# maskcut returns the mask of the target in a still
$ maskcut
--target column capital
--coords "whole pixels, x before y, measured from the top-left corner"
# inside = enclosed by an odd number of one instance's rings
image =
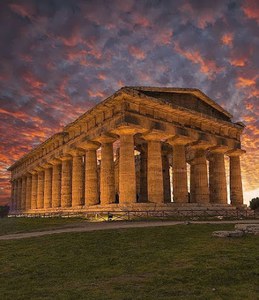
[[[82,156],[84,155],[84,151],[75,147],[71,146],[73,147],[67,148],[65,153],[69,155],[72,155],[74,157],[78,156]]]
[[[40,165],[37,166],[33,169],[36,170],[38,172],[44,171],[44,168]]]
[[[58,157],[58,159],[62,161],[65,161],[73,159],[71,158],[73,157],[69,154],[64,154]]]
[[[190,144],[189,146],[191,150],[207,150],[207,149],[212,147],[216,145],[212,142],[203,140],[199,140],[197,141],[196,141]]]
[[[106,144],[115,142],[117,139],[117,137],[112,134],[106,133],[104,134],[102,134],[93,139],[94,142],[98,142],[102,144]]]
[[[171,136],[171,135],[161,130],[156,129],[152,129],[154,130],[149,131],[146,133],[142,135],[143,136],[141,137],[147,141],[162,141],[170,138]]]
[[[146,130],[138,126],[130,125],[122,125],[118,127],[117,128],[112,130],[111,133],[121,136],[119,135],[134,135],[138,133],[144,133]]]
[[[54,165],[58,165],[62,163],[63,162],[59,159],[53,156],[54,157],[51,157],[48,161],[49,164]]]
[[[246,151],[242,149],[234,149],[230,150],[225,154],[231,157],[232,156],[240,156],[245,153],[246,153]]]
[[[180,135],[176,135],[171,138],[167,140],[166,139],[166,143],[167,143],[173,146],[176,145],[186,145],[190,143],[192,143],[196,140],[195,139],[188,136]]]
[[[86,150],[96,150],[101,147],[100,143],[91,141],[92,140],[86,140],[88,139],[84,138],[75,145],[76,147]]]
[[[218,145],[219,146],[214,146],[208,149],[209,151],[209,153],[218,153],[225,154],[228,150],[229,152],[229,148],[228,146]]]
[[[51,165],[48,161],[45,161],[39,165],[44,169],[44,170],[52,167],[52,163]]]

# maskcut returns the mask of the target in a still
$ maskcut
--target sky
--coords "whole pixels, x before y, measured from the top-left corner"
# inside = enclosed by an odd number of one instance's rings
[[[219,0],[215,1],[201,0],[43,0],[0,0],[0,204],[7,203],[10,193],[10,174],[6,170],[9,166],[37,145],[55,133],[61,131],[63,127],[123,86],[158,86],[196,88],[200,89],[234,116],[233,121],[243,121],[246,125],[242,140],[242,146],[247,152],[242,158],[243,185],[246,204],[254,197],[259,196],[259,31],[259,0]]]

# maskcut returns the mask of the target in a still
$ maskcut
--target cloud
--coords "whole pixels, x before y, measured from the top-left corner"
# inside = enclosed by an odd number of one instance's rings
[[[258,108],[259,86],[258,70],[259,66],[258,49],[258,2],[249,0],[242,1],[220,0],[211,2],[203,0],[141,1],[134,0],[124,1],[115,0],[75,1],[38,1],[28,0],[24,1],[6,0],[1,2],[0,19],[0,136],[0,179],[0,201],[7,201],[10,190],[6,168],[31,149],[102,100],[124,85],[143,85],[189,87],[195,87],[200,89],[234,115],[234,121],[243,120],[247,126],[244,133],[243,146],[247,151],[242,160],[245,190],[254,189],[258,180],[259,168],[254,168],[258,160]]]

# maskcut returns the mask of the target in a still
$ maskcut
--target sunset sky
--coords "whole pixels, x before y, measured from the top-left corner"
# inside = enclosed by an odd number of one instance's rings
[[[246,125],[241,146],[248,152],[242,158],[243,183],[246,203],[259,194],[259,0],[230,1],[224,0],[170,0],[95,0],[91,1],[83,0],[0,0],[0,174],[0,204],[6,203],[10,194],[9,175],[6,168],[34,147],[93,106],[123,86],[138,85],[198,88],[234,115],[233,121],[243,121]]]

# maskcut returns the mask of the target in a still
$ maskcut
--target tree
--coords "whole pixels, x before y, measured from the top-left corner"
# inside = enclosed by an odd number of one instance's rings
[[[253,198],[250,202],[250,208],[254,210],[255,210],[259,209],[259,197],[255,197],[257,198]]]

